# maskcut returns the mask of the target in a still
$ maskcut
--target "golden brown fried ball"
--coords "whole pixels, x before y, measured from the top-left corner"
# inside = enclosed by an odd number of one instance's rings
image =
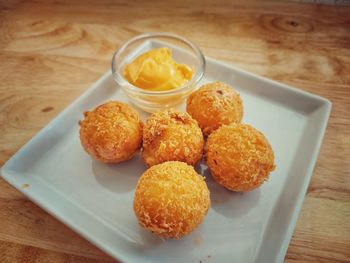
[[[81,143],[86,152],[96,159],[106,163],[118,163],[130,159],[137,151],[141,147],[142,141],[142,125],[138,112],[127,104],[115,101],[111,101],[97,107],[93,111],[84,113],[85,116],[84,120],[80,121],[80,135]]]
[[[134,199],[134,210],[140,225],[148,230],[161,237],[168,238],[180,238],[195,229],[203,220],[210,206],[210,194],[203,177],[196,173],[193,167],[183,162],[171,161],[156,165],[151,167],[141,176],[137,184]]]
[[[182,161],[192,165],[198,162],[202,157],[204,141],[202,133],[197,123],[189,114],[177,111],[173,109],[167,109],[169,110],[159,111],[151,115],[145,125],[143,133],[143,148],[142,152],[143,158],[147,165],[150,166],[158,164],[167,161]]]
[[[262,183],[268,179],[269,173],[275,169],[274,160],[274,153],[269,143],[263,134],[251,126],[246,124],[232,124],[223,126],[211,134],[208,138],[206,146],[206,155],[207,163],[211,171],[213,178],[220,184],[232,191],[249,191],[259,187]]]
[[[221,125],[233,123],[240,123],[243,115],[243,108],[242,101],[238,92],[234,91],[233,88],[226,84],[221,82],[214,82],[201,86],[200,89],[190,95],[187,100],[186,110],[198,123],[204,134],[204,135],[208,135],[212,132],[220,127]]]

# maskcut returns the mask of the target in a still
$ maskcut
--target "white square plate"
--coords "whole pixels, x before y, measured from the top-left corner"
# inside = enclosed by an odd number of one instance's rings
[[[265,262],[270,263],[283,261],[312,173],[321,143],[331,108],[331,103],[325,99],[243,71],[223,63],[207,58],[207,69],[202,83],[218,80],[231,84],[240,92],[244,103],[244,122],[252,125],[264,133],[272,145],[275,152],[277,169],[270,175],[270,180],[257,190],[243,194],[230,192],[213,182],[205,164],[197,167],[206,178],[211,194],[212,205],[204,222],[191,234],[180,240],[161,240],[139,227],[133,211],[133,199],[134,189],[139,177],[146,168],[139,155],[127,162],[115,165],[107,165],[92,160],[83,150],[80,144],[78,121],[83,117],[82,113],[108,100],[128,101],[121,89],[117,88],[110,72],[107,73],[16,153],[2,168],[1,173],[3,178],[43,208],[99,247],[117,259],[127,262]],[[146,113],[140,112],[143,118],[147,117]]]

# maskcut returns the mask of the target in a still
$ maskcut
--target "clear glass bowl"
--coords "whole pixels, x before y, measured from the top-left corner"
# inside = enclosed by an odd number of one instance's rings
[[[123,44],[121,48],[114,53],[112,61],[112,69],[113,77],[116,82],[123,90],[129,98],[131,102],[140,108],[148,112],[154,112],[154,111],[166,108],[175,107],[182,103],[184,99],[198,88],[198,83],[203,77],[205,70],[205,59],[199,48],[194,44],[188,40],[178,35],[167,33],[147,33],[136,37]],[[193,78],[184,85],[171,90],[163,91],[150,91],[139,88],[133,85],[126,80],[123,73],[125,65],[133,61],[135,58],[151,49],[161,47],[168,47],[172,49],[174,60],[178,63],[185,64],[191,67],[193,71]]]

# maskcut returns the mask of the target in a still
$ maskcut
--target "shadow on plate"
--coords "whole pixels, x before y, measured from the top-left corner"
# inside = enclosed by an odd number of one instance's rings
[[[233,192],[227,189],[215,182],[211,175],[210,170],[205,165],[201,164],[197,171],[201,173],[206,179],[207,184],[210,191],[211,199],[211,209],[224,216],[230,218],[237,218],[242,216],[246,214],[253,208],[257,205],[259,200],[260,194],[260,188],[250,192],[244,193]]]
[[[117,164],[107,164],[94,160],[92,162],[92,170],[95,177],[98,183],[107,189],[113,192],[124,193],[128,192],[135,189],[137,182],[139,178],[146,169],[146,166],[143,161],[140,155],[136,154],[131,160]]]
[[[142,245],[140,246],[144,249],[148,249],[156,247],[160,245],[165,242],[165,240],[158,237],[140,226],[138,226],[139,228],[139,233],[142,240]]]
[[[140,225],[139,230],[140,236],[144,243],[137,248],[139,252],[145,253],[151,255],[157,255],[160,253],[164,253],[168,256],[173,257],[178,257],[179,253],[183,254],[187,254],[194,249],[196,245],[193,240],[199,237],[201,235],[197,233],[200,232],[200,226],[198,230],[198,228],[188,235],[183,237],[180,239],[164,239],[159,237],[144,229]]]

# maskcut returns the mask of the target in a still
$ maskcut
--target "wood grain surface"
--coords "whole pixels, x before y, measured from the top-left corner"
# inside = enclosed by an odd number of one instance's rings
[[[10,1],[0,0],[0,165],[2,165],[36,133],[110,68],[111,55],[124,41],[140,33],[150,31],[167,31],[181,34],[198,44],[205,55],[231,63],[244,69],[325,97],[333,102],[332,113],[318,160],[285,261],[290,262],[350,262],[350,7],[328,6],[280,1],[168,1],[129,1],[95,0]],[[115,261],[38,207],[0,178],[0,262],[111,262]]]

